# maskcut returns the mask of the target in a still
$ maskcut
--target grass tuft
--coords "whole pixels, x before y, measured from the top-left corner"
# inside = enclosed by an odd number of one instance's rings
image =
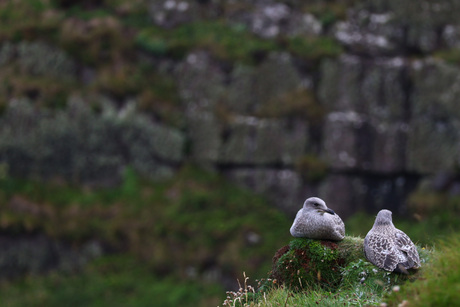
[[[460,234],[455,234],[450,239],[441,241],[436,252],[432,255],[431,260],[422,264],[421,273],[421,278],[411,283],[406,283],[397,291],[392,291],[385,300],[389,306],[397,306],[405,301],[412,306],[452,306],[457,305],[460,300]],[[426,249],[420,252],[426,253]]]

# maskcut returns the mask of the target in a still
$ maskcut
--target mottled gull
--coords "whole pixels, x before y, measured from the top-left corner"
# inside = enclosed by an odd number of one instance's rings
[[[303,205],[303,208],[299,210],[291,227],[290,230],[291,235],[295,237],[303,237],[313,239],[330,240],[334,240],[338,241],[344,239],[345,229],[344,224],[340,217],[332,210],[328,208],[322,199],[315,197],[311,197],[306,200]]]
[[[396,228],[392,222],[392,212],[385,209],[378,213],[373,226],[364,239],[364,252],[366,259],[378,267],[388,271],[393,271],[407,274],[408,269],[420,267],[420,259],[416,247],[409,237],[402,231]]]

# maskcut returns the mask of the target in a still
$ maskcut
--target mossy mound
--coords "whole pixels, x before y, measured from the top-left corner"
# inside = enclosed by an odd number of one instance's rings
[[[330,241],[325,241],[302,238],[296,238],[287,245],[278,250],[273,259],[273,268],[271,277],[293,289],[301,289],[313,285],[319,285],[323,287],[327,287],[336,288],[341,279],[340,268],[345,264],[345,259],[339,252],[337,243]]]
[[[276,279],[276,284],[281,284],[295,291],[302,291],[320,288],[330,291],[361,288],[365,291],[387,291],[392,287],[412,278],[413,274],[409,276],[388,272],[378,268],[366,260],[363,253],[363,238],[346,236],[344,240],[338,242],[300,238],[293,239],[289,244],[279,249],[273,258],[273,267],[270,278]],[[426,254],[420,253],[422,259],[426,258]]]

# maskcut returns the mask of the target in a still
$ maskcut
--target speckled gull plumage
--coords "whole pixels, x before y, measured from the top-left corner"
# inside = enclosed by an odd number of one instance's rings
[[[311,197],[306,200],[303,205],[303,208],[299,210],[291,227],[290,230],[291,235],[295,237],[303,237],[312,239],[331,240],[338,241],[344,239],[345,229],[343,221],[334,211],[328,208],[322,199],[315,197]]]
[[[384,209],[379,212],[376,218],[373,226],[364,239],[364,252],[366,259],[378,267],[388,271],[394,271],[407,274],[407,269],[416,268],[420,268],[420,259],[416,247],[409,237],[402,231],[396,228],[392,222],[392,212]]]

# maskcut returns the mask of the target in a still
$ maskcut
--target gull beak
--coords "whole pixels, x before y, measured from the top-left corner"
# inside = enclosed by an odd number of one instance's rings
[[[331,209],[327,208],[329,209],[322,209],[321,211],[325,212],[323,213],[328,213],[332,215],[335,215],[335,212]]]

